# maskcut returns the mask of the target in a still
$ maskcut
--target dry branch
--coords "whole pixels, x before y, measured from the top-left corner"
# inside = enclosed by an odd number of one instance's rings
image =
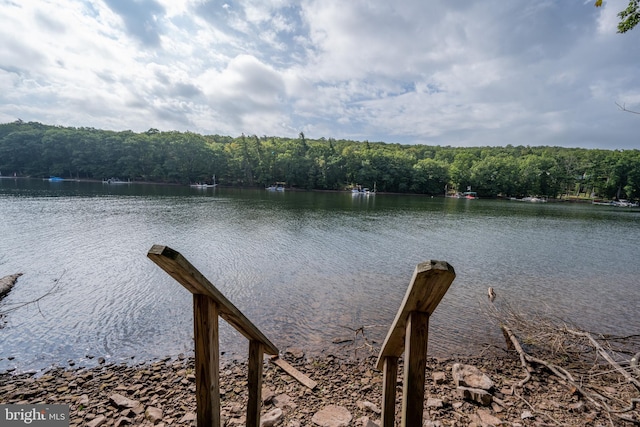
[[[624,369],[614,360],[611,357],[593,337],[592,335],[586,332],[571,330],[567,329],[566,332],[573,335],[583,337],[588,339],[600,355],[610,364],[630,383],[640,392],[640,381],[635,378]]]
[[[536,372],[531,365],[543,367],[574,393],[580,396],[595,409],[605,414],[614,426],[613,419],[640,425],[640,417],[637,410],[640,406],[640,399],[637,395],[640,390],[640,380],[636,374],[636,357],[629,359],[629,355],[636,353],[638,346],[638,335],[631,335],[620,337],[594,334],[575,327],[570,327],[566,321],[538,314],[527,316],[514,309],[502,300],[499,308],[492,304],[489,308],[489,314],[500,326],[509,350],[515,351],[526,374],[524,378],[513,386],[514,392],[516,387],[523,387]],[[604,394],[599,391],[602,383],[609,392]],[[611,393],[611,388],[617,392]]]
[[[64,270],[58,279],[54,279],[54,285],[42,295],[34,299],[29,301],[10,303],[10,304],[5,301],[4,306],[0,311],[0,317],[4,316],[9,313],[29,305],[35,304],[41,314],[43,313],[40,309],[39,302],[46,297],[51,295],[56,292],[59,288],[61,283],[60,280],[64,274]],[[22,275],[22,273],[19,274]]]

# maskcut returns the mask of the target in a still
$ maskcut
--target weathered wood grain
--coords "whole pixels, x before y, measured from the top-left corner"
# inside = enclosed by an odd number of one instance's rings
[[[406,323],[405,356],[403,391],[402,416],[401,426],[405,427],[422,426],[424,402],[424,394],[426,361],[428,334],[428,324],[429,316],[426,312],[414,311],[409,313],[408,319]]]
[[[395,427],[396,389],[398,366],[398,357],[392,356],[384,357],[383,380],[382,410],[381,419],[382,427]]]
[[[452,266],[446,262],[430,260],[417,265],[403,301],[389,330],[379,354],[377,362],[377,366],[381,371],[385,356],[394,356],[399,357],[404,352],[404,345],[405,327],[409,313],[415,311],[423,312],[431,315],[444,296],[455,277],[455,272]]]
[[[255,340],[251,340],[249,344],[248,373],[248,399],[246,425],[248,427],[260,427],[261,398],[263,363],[263,355],[262,344]]]
[[[312,390],[316,388],[317,382],[313,380],[282,359],[277,356],[270,357],[271,362],[278,366],[302,384]]]
[[[194,293],[193,298],[194,313],[196,394],[197,414],[197,426],[203,426],[220,427],[219,361],[218,306],[209,296]]]

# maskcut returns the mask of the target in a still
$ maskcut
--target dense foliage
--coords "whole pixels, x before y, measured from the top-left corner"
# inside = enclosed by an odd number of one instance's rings
[[[303,189],[340,190],[355,186],[376,187],[377,191],[442,195],[446,191],[464,191],[470,188],[482,197],[536,195],[553,197],[581,194],[594,197],[640,199],[640,151],[518,146],[465,148],[445,146],[405,145],[329,139],[309,140],[301,133],[298,138],[244,136],[236,137],[150,130],[140,133],[129,131],[116,132],[87,128],[59,127],[20,121],[0,125],[0,174],[39,177],[57,176],[79,179],[102,179],[114,177],[133,180],[179,183],[211,181],[213,174],[221,185],[252,187],[262,187],[278,181],[286,182],[287,186]]]

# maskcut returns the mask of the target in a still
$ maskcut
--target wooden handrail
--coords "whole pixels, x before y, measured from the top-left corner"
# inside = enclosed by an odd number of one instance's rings
[[[153,245],[147,256],[193,294],[201,294],[212,298],[219,306],[220,316],[248,339],[259,341],[264,347],[265,354],[278,355],[278,348],[254,325],[205,277],[187,260],[178,252],[166,246]]]
[[[455,278],[455,272],[452,266],[445,262],[432,260],[417,265],[405,296],[385,339],[377,360],[377,367],[383,371],[382,427],[393,427],[395,423],[395,404],[398,358],[405,352],[402,413],[402,427],[421,426],[424,401],[424,388],[428,334],[428,319],[444,296]]]
[[[197,416],[197,426],[220,427],[219,360],[219,341],[218,316],[222,317],[249,340],[248,381],[249,393],[246,422],[246,427],[258,427],[260,423],[260,414],[263,358],[264,354],[277,355],[279,350],[270,340],[207,279],[187,260],[178,252],[166,246],[153,245],[146,255],[154,262],[193,294],[196,388]]]

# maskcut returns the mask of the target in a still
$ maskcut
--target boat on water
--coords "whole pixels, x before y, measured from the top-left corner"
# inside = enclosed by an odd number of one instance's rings
[[[612,202],[612,206],[619,207],[637,207],[640,205],[636,202],[632,202],[628,200],[624,199],[620,199]]]
[[[217,186],[215,175],[213,175],[212,178],[212,183],[210,184],[204,183],[198,183],[190,184],[190,187],[195,188],[202,189],[213,188]]]
[[[352,188],[352,195],[355,196],[362,196],[360,195],[368,196],[375,195],[375,191],[372,191],[368,188],[364,188],[358,189],[354,188],[353,190]]]
[[[267,191],[280,192],[284,192],[285,190],[285,182],[276,182],[276,183],[266,188]]]
[[[376,186],[374,182],[374,189],[372,190],[367,187],[363,187],[359,185],[356,185],[356,186],[352,188],[351,192],[353,196],[365,195],[367,196],[371,195],[375,195],[376,191]]]
[[[121,180],[118,178],[108,178],[110,179],[102,180],[103,184],[130,184],[130,179],[129,181],[125,181]]]
[[[51,176],[48,178],[44,180],[46,180],[50,182],[59,182],[64,181],[64,179],[60,177],[55,176]]]
[[[612,200],[611,201],[605,200],[594,199],[592,202],[593,205],[600,205],[618,207],[639,207],[640,205],[638,202],[632,202],[626,199]]]
[[[530,196],[526,196],[528,197],[524,197],[521,199],[515,199],[513,200],[519,201],[537,203],[546,203],[547,201],[546,197]]]
[[[470,199],[477,199],[479,198],[476,192],[471,191],[467,191],[467,192],[460,193],[456,193],[453,197],[452,195],[453,198]]]

